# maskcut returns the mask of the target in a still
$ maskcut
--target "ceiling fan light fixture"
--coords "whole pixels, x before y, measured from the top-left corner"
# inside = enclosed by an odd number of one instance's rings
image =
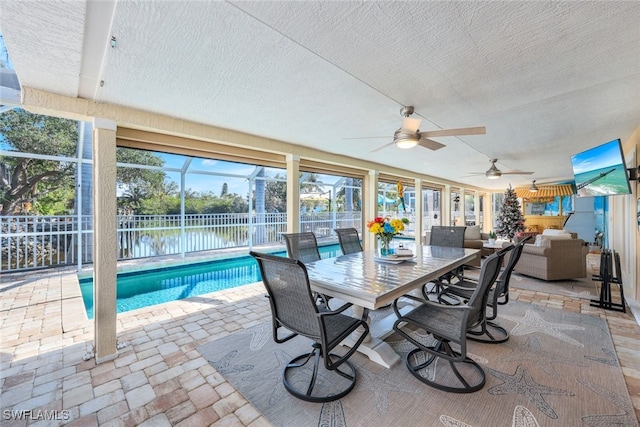
[[[396,145],[398,148],[405,149],[409,149],[414,147],[418,144],[418,140],[416,139],[412,139],[409,138],[405,139],[399,139],[396,141]]]
[[[402,129],[398,129],[394,135],[394,141],[397,147],[403,149],[409,149],[415,147],[418,143],[420,139],[419,135],[405,132],[402,131]]]
[[[492,163],[490,168],[486,171],[485,176],[489,179],[498,179],[500,178],[502,174],[500,170],[496,167],[495,163],[498,159],[492,159],[491,162]]]
[[[529,192],[530,192],[534,193],[538,191],[538,187],[535,184],[535,182],[537,181],[533,180],[531,186],[529,188]]]

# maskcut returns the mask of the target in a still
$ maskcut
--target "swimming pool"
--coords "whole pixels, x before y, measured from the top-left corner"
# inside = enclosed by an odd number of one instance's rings
[[[168,267],[157,269],[117,274],[117,312],[119,313],[167,302],[186,298],[256,282],[261,280],[257,263],[251,255],[236,258]],[[89,319],[93,319],[93,277],[78,279],[86,311]],[[340,246],[338,244],[319,247],[322,258],[336,257],[341,254]],[[286,257],[286,251],[274,253]]]

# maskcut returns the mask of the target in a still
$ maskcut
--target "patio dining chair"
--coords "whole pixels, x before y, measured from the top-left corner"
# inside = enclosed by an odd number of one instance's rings
[[[301,232],[297,233],[282,233],[282,235],[285,239],[287,250],[288,258],[300,260],[303,263],[307,263],[317,261],[321,259],[316,238],[314,232]],[[323,304],[328,307],[330,296],[314,293],[318,302]]]
[[[396,332],[416,347],[405,355],[405,363],[411,374],[420,381],[435,388],[445,391],[459,393],[468,393],[480,390],[485,385],[485,373],[481,366],[467,355],[467,333],[485,321],[488,292],[496,280],[504,257],[504,252],[498,252],[488,257],[482,265],[478,284],[466,304],[453,306],[422,299],[411,295],[402,296],[422,303],[404,315],[398,308],[398,300],[394,300],[393,307],[397,317],[393,327]],[[432,335],[436,342],[426,341],[422,337],[428,334]]]
[[[282,233],[282,235],[285,239],[288,256],[290,258],[299,260],[304,263],[316,261],[321,259],[315,234],[311,232],[302,232],[298,233]]]
[[[336,228],[334,231],[336,232],[340,245],[343,255],[346,255],[351,253],[362,252],[363,248],[360,242],[360,238],[358,232],[356,228]]]
[[[509,253],[509,257],[505,267],[501,272],[493,287],[489,291],[487,302],[487,309],[491,309],[490,314],[487,314],[485,321],[475,329],[468,332],[467,337],[471,340],[494,344],[506,342],[509,338],[508,331],[493,321],[497,318],[498,310],[498,305],[503,305],[508,303],[509,295],[509,283],[513,270],[519,259],[522,252],[523,245],[533,237],[529,236],[515,245],[510,245],[502,249],[500,252]],[[464,277],[461,281],[446,287],[438,296],[439,301],[446,304],[450,304],[449,300],[443,300],[443,296],[457,299],[463,302],[468,301],[478,284],[477,278]]]
[[[462,226],[432,226],[430,233],[430,240],[429,244],[432,246],[455,247],[464,248],[464,235],[466,227]],[[463,273],[463,266],[460,266],[455,269],[439,277],[432,282],[425,284],[422,289],[425,299],[429,293],[440,293],[446,283],[450,283],[455,278],[460,278]],[[431,287],[428,286],[432,283]]]
[[[345,396],[354,388],[356,381],[356,371],[354,365],[348,360],[367,336],[369,330],[367,322],[341,313],[353,305],[348,302],[335,310],[330,310],[316,303],[311,291],[307,270],[302,261],[250,251],[250,253],[258,262],[263,283],[267,290],[272,314],[273,339],[277,343],[283,343],[299,335],[311,339],[311,351],[295,357],[285,365],[282,379],[284,386],[289,393],[302,400],[313,402],[327,402],[336,400]],[[332,352],[340,343],[358,328],[362,328],[364,332],[349,350],[340,355]],[[286,332],[280,331],[281,326]]]

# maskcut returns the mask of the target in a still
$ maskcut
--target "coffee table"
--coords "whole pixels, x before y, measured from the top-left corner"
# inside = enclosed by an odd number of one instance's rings
[[[504,243],[508,243],[508,241],[504,240],[499,240],[492,244],[489,244],[489,242],[484,242],[483,240],[483,248],[489,249],[493,251],[494,253],[502,249]]]

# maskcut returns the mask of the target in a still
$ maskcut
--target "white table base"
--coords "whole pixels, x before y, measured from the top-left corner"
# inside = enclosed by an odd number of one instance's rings
[[[357,351],[365,355],[372,361],[386,368],[390,368],[394,366],[401,360],[400,356],[384,339],[393,333],[393,326],[397,318],[395,312],[381,319],[372,324],[369,316],[366,321],[370,326],[369,334],[357,349]],[[353,334],[342,342],[341,345],[352,347],[361,335],[363,331],[357,330]],[[354,317],[362,318],[364,310],[362,307],[353,305],[352,309],[354,313]],[[412,308],[410,304],[400,309],[403,314]]]

